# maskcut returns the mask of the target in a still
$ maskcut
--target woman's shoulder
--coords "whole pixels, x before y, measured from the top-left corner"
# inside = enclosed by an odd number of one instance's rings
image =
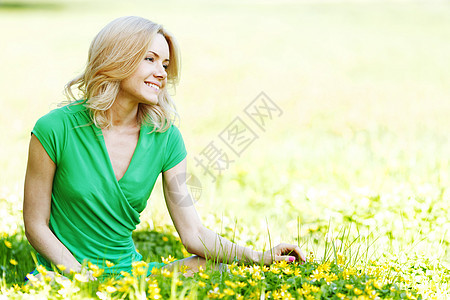
[[[39,121],[45,121],[51,123],[60,123],[69,118],[73,118],[76,115],[88,115],[88,109],[85,105],[85,101],[80,100],[80,101],[73,102],[60,107],[54,109],[49,112],[40,118]]]

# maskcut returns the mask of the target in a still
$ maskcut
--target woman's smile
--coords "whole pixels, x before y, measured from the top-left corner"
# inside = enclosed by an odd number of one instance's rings
[[[138,68],[128,77],[121,82],[120,91],[116,100],[116,101],[148,104],[151,105],[158,105],[158,97],[165,86],[167,81],[167,74],[166,70],[169,64],[169,57],[170,53],[168,44],[164,36],[158,33],[149,44],[147,53],[143,60],[139,64]],[[146,85],[142,88],[142,81]]]

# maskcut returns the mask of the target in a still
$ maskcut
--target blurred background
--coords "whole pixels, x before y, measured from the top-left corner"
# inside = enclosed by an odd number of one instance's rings
[[[10,233],[22,229],[21,215],[24,177],[30,133],[36,121],[63,100],[63,86],[83,70],[89,45],[96,33],[111,20],[123,15],[138,15],[162,24],[177,37],[182,53],[182,78],[174,96],[181,118],[179,125],[187,148],[189,171],[200,180],[201,194],[196,206],[206,225],[241,243],[261,249],[276,241],[299,242],[304,249],[312,250],[343,228],[350,228],[352,236],[370,236],[377,242],[374,253],[383,248],[392,253],[416,251],[449,261],[450,169],[449,163],[450,87],[450,5],[448,1],[221,1],[85,1],[81,0],[15,1],[0,0],[0,139],[0,232]],[[240,156],[233,155],[217,136],[237,117],[241,117],[259,136]],[[234,161],[213,181],[194,161],[211,141],[222,147]],[[282,111],[281,115],[268,121],[263,132],[246,118],[244,110],[263,91]],[[158,180],[142,219],[142,228],[157,228],[171,223]]]

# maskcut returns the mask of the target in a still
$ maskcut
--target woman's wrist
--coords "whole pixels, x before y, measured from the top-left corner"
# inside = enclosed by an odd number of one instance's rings
[[[250,256],[251,263],[258,264],[262,261],[263,253],[259,251],[250,250],[252,251],[251,254],[251,258]]]

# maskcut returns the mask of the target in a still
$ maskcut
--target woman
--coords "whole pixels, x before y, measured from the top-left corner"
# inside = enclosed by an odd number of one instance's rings
[[[139,215],[145,207],[158,175],[162,173],[164,195],[170,215],[185,247],[194,256],[180,260],[166,266],[161,263],[150,263],[149,271],[154,267],[173,268],[175,264],[188,266],[188,275],[205,266],[206,258],[225,263],[235,259],[242,261],[268,264],[280,260],[292,261],[306,258],[296,245],[281,244],[265,252],[259,252],[234,244],[203,226],[193,205],[177,205],[183,199],[191,199],[186,186],[186,152],[183,140],[178,128],[173,125],[173,118],[177,115],[174,103],[167,91],[167,86],[176,84],[179,76],[179,57],[175,40],[162,26],[140,17],[122,17],[113,21],[100,31],[91,44],[85,71],[66,86],[66,93],[75,101],[72,89],[76,86],[81,92],[81,99],[61,108],[56,109],[39,119],[32,132],[25,182],[24,205],[23,209],[25,229],[28,240],[38,253],[38,262],[51,271],[51,264],[65,266],[65,272],[73,271],[80,272],[84,261],[88,261],[105,269],[105,274],[116,274],[122,271],[130,271],[132,262],[141,260],[142,256],[136,251],[131,235],[139,221]]]

